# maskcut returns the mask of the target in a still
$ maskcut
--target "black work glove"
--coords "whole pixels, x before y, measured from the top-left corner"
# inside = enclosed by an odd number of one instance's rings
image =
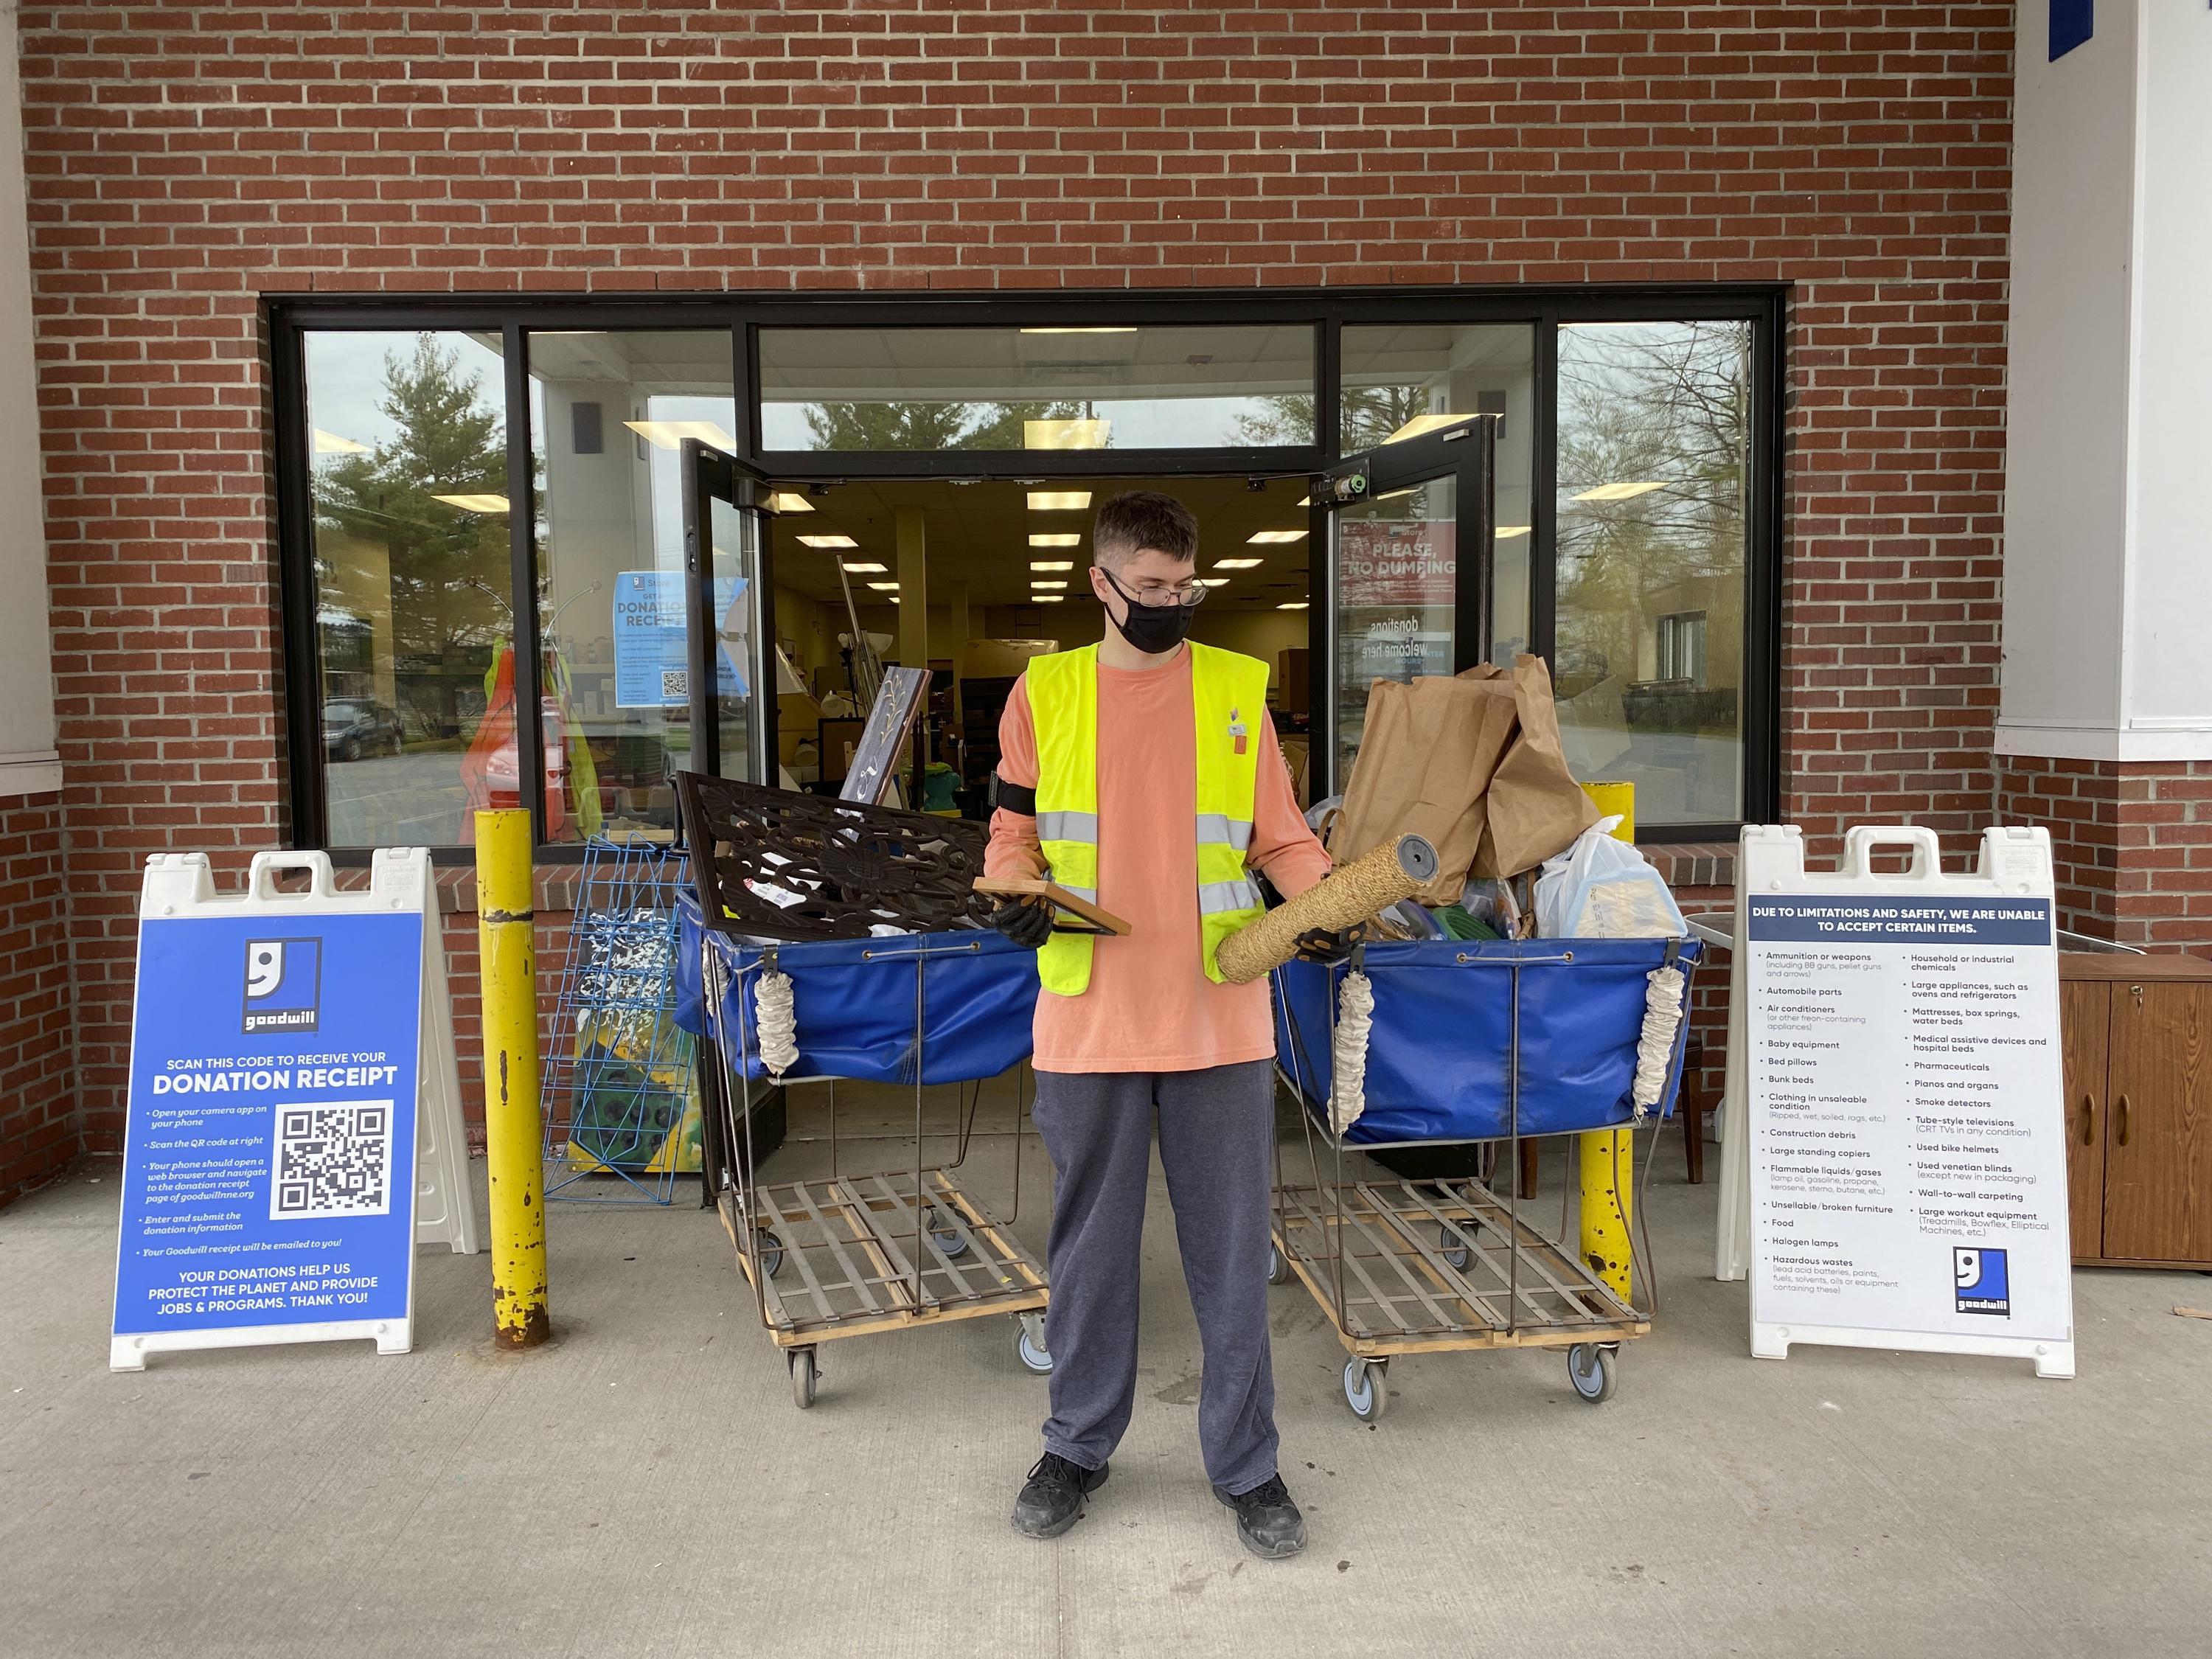
[[[1294,942],[1297,956],[1301,959],[1326,963],[1335,963],[1348,960],[1355,946],[1369,942],[1374,935],[1370,923],[1363,921],[1341,930],[1312,929],[1297,936]]]
[[[1018,945],[1031,950],[1041,948],[1053,933],[1054,908],[1049,899],[1042,895],[1007,896],[1000,896],[986,918],[988,923]]]

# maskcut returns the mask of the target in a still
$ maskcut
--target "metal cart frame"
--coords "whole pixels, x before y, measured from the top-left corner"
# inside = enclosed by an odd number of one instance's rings
[[[1295,1021],[1280,1014],[1291,1038],[1288,1068],[1279,1060],[1278,1074],[1299,1102],[1311,1182],[1304,1186],[1285,1182],[1279,1141],[1269,1282],[1298,1279],[1329,1316],[1348,1357],[1343,1377],[1346,1404],[1361,1421],[1379,1420],[1388,1406],[1388,1364],[1395,1356],[1515,1347],[1565,1348],[1570,1381],[1580,1399],[1599,1404],[1614,1391],[1620,1345],[1650,1333],[1650,1311],[1622,1299],[1565,1244],[1523,1220],[1514,1172],[1519,1166],[1521,969],[1573,960],[1571,947],[1553,955],[1499,958],[1462,953],[1461,963],[1510,973],[1510,1052],[1508,1061],[1507,1134],[1502,1138],[1350,1142],[1332,1129],[1328,1101],[1316,1104],[1305,1085],[1313,1071]],[[1479,1179],[1346,1179],[1346,1152],[1474,1145],[1504,1153],[1505,1198]],[[1675,1086],[1688,1025],[1688,979],[1696,964],[1685,961],[1685,1015],[1677,1030],[1668,1073]],[[1649,1260],[1634,1261],[1649,1293]],[[1329,1036],[1333,1053],[1337,1006],[1332,995]],[[1663,1121],[1668,1096],[1651,1115]],[[1364,951],[1355,950],[1351,965],[1364,966]],[[1320,1149],[1332,1159],[1325,1179]]]
[[[751,1133],[756,1085],[750,1076],[751,1040],[741,1000],[744,978],[776,966],[779,946],[763,944],[756,960],[734,969],[711,936],[702,945],[711,1088],[707,1109],[715,1122],[719,1155],[708,1158],[719,1212],[763,1327],[787,1355],[795,1406],[811,1407],[818,1387],[817,1346],[824,1342],[994,1315],[1016,1316],[1015,1347],[1021,1364],[1036,1376],[1051,1372],[1042,1325],[1048,1290],[1044,1269],[959,1180],[982,1086],[977,1081],[962,1120],[956,1154],[948,1165],[924,1165],[924,1018],[927,960],[978,946],[927,943],[923,935],[885,939],[862,953],[866,959],[918,958],[912,1058],[915,1083],[914,1158],[910,1170],[849,1176],[839,1171],[835,1095],[831,1099],[831,1173],[827,1178],[770,1185],[759,1182]],[[1015,1105],[1015,1218],[1018,1211],[1025,1070],[1018,1079]],[[724,1018],[733,993],[738,999],[736,1066],[731,1064]],[[781,1079],[761,1091],[760,1098],[788,1083],[835,1079],[811,1075]]]

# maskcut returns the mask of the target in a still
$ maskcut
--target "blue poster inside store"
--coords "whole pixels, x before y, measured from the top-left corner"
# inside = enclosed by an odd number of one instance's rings
[[[423,936],[420,913],[150,918],[141,924],[113,1333],[117,1335],[406,1317],[411,1272]]]
[[[613,604],[616,705],[627,708],[658,708],[684,706],[690,697],[685,578],[680,571],[639,570],[617,573]],[[745,649],[742,637],[733,640],[727,619],[746,585],[741,577],[716,577],[714,586],[714,615],[722,622],[722,637],[718,640],[718,696],[738,698],[747,694],[744,678],[731,653]]]

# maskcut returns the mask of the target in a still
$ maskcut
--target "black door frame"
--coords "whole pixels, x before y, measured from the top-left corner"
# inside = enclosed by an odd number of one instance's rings
[[[1341,511],[1395,492],[1446,477],[1455,479],[1453,672],[1461,672],[1486,659],[1493,632],[1496,415],[1477,415],[1401,443],[1386,444],[1346,459],[1316,477],[1311,497],[1310,582],[1317,595],[1310,599],[1310,690],[1311,716],[1308,762],[1310,796],[1318,801],[1340,791],[1346,781],[1335,777],[1338,654],[1340,645],[1334,526]]]
[[[750,520],[754,558],[747,580],[749,660],[740,666],[748,678],[751,705],[747,781],[774,787],[778,743],[776,726],[776,665],[772,653],[772,611],[763,600],[773,589],[771,538],[766,530],[768,479],[752,466],[696,438],[684,438],[680,446],[687,626],[688,690],[691,769],[712,776],[724,776],[718,692],[719,616],[714,596],[712,504],[717,499]]]

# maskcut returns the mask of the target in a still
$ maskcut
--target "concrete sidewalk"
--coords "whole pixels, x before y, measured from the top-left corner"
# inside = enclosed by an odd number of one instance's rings
[[[1679,1136],[1669,1129],[1650,1203],[1662,1290],[1655,1335],[1623,1351],[1620,1394],[1595,1409],[1571,1396],[1559,1355],[1511,1352],[1398,1362],[1389,1416],[1366,1428],[1341,1404],[1339,1346],[1302,1288],[1273,1292],[1285,1475],[1310,1516],[1312,1548],[1287,1565],[1249,1558],[1205,1484],[1195,1454],[1196,1344],[1156,1171],[1139,1411],[1107,1486],[1073,1534],[1046,1545],[1015,1536],[1006,1516],[1036,1445],[1045,1387],[1016,1364],[1011,1322],[993,1318],[825,1348],[821,1403],[802,1414],[693,1182],[673,1210],[551,1206],[555,1346],[520,1358],[489,1353],[487,1259],[421,1256],[416,1352],[380,1360],[365,1343],[156,1357],[143,1376],[106,1370],[118,1185],[95,1168],[1,1212],[0,1655],[77,1655],[917,1656],[1382,1654],[2203,1655],[2212,1574],[2212,1322],[2173,1317],[2175,1304],[2212,1304],[2197,1275],[2077,1274],[2081,1381],[2039,1382],[2013,1362],[1808,1349],[1778,1364],[1746,1357],[1744,1286],[1710,1279],[1713,1188],[1682,1185]],[[1014,1143],[980,1134],[969,1160],[978,1192],[1005,1211]],[[1041,1248],[1048,1172],[1033,1136],[1025,1141],[1020,1234]],[[911,1098],[847,1088],[847,1131],[911,1121]],[[781,1180],[825,1166],[825,1146],[801,1139],[768,1166]],[[845,1145],[846,1168],[891,1167],[908,1157],[895,1140]],[[1555,1220],[1562,1165],[1552,1158],[1540,1212]]]

